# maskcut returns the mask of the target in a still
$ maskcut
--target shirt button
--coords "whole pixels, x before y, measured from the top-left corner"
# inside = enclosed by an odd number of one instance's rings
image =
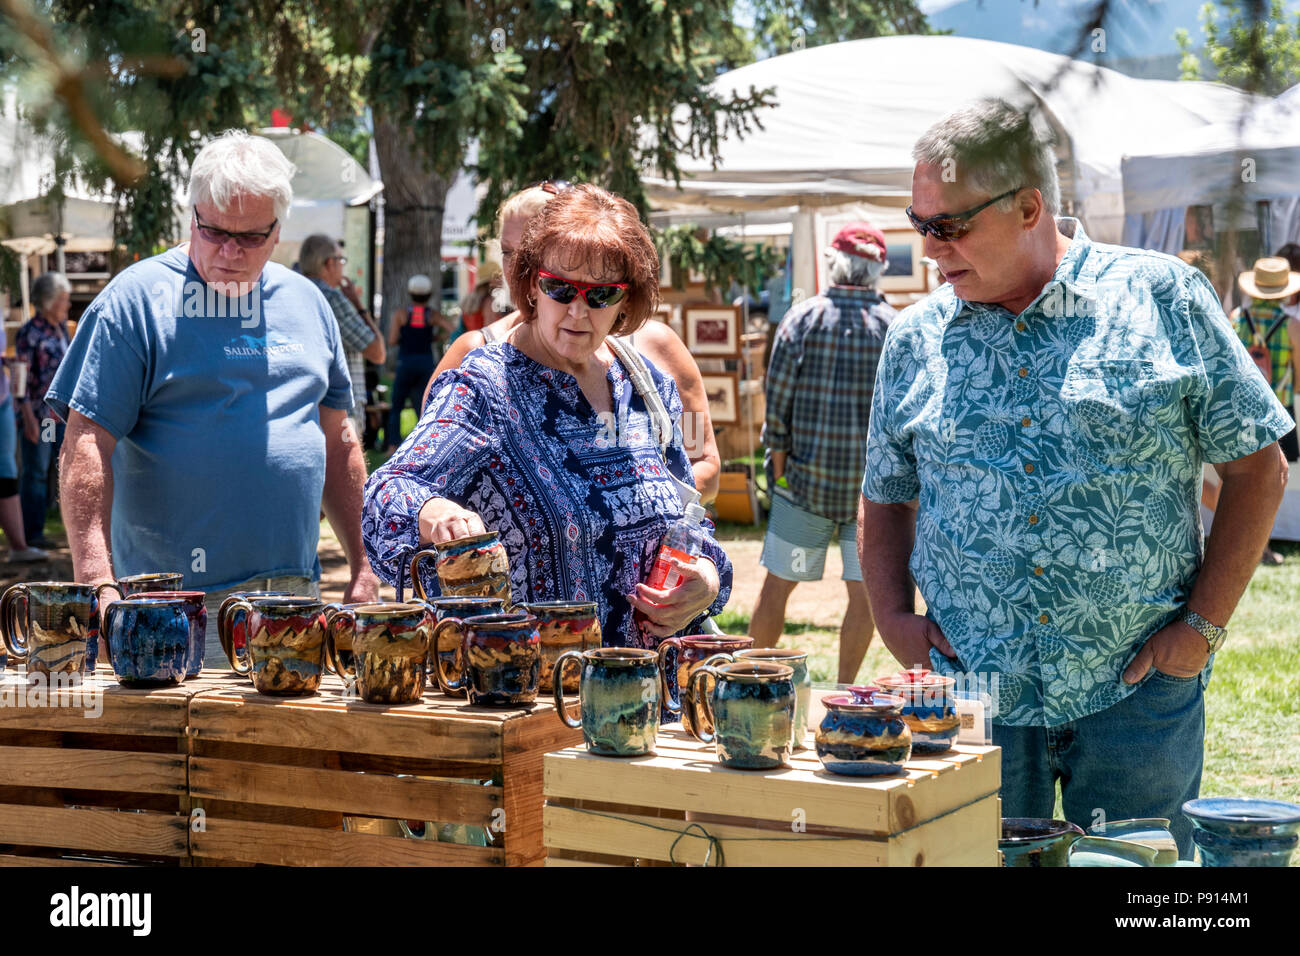
[[[1050,619],[1049,615],[1045,614],[1040,614],[1039,618],[1040,624],[1048,624]]]
[[[1017,331],[1023,332],[1027,328],[1026,324],[1022,321],[1017,321],[1016,325],[1015,327]]]
[[[1021,421],[1022,427],[1029,427],[1031,424],[1031,418],[1027,416],[1023,417]]]
[[[1034,472],[1035,468],[1034,464],[1030,463],[1024,464],[1024,469],[1025,473],[1030,474]]]
[[[1044,573],[1044,569],[1040,566],[1034,568],[1034,574],[1037,576],[1042,576]]]
[[[1018,371],[1018,376],[1022,378],[1027,377],[1028,373],[1028,369],[1022,366]]]
[[[1033,514],[1028,517],[1028,522],[1032,525],[1036,525],[1039,521],[1037,514]]]

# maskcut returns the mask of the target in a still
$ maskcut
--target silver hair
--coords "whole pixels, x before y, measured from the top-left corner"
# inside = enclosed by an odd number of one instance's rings
[[[836,285],[849,285],[865,287],[874,287],[887,265],[886,260],[876,261],[865,257],[853,255],[834,248],[826,249],[827,268],[827,276],[830,283]]]
[[[324,268],[328,259],[337,254],[339,244],[332,238],[323,234],[313,234],[303,241],[299,254],[299,267],[302,274],[310,277],[318,275]]]
[[[1002,99],[983,99],[950,114],[930,127],[917,142],[913,150],[913,160],[949,169],[975,190],[991,197],[1019,187],[1035,188],[1041,193],[1047,213],[1054,216],[1060,211],[1060,193],[1052,133],[1039,116],[1016,107]],[[1013,207],[1014,196],[997,203],[998,210],[1008,211]]]
[[[214,204],[218,210],[225,212],[242,196],[264,196],[272,199],[277,220],[283,222],[288,218],[293,196],[291,183],[297,169],[270,140],[238,130],[229,130],[205,146],[193,161],[189,185],[189,200],[191,208],[201,202]]]
[[[63,292],[71,294],[71,286],[69,280],[61,272],[51,271],[42,274],[35,279],[31,287],[31,300],[38,310],[46,310]]]

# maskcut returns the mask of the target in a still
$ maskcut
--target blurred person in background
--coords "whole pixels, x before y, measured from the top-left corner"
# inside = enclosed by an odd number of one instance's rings
[[[23,524],[19,495],[17,451],[17,415],[12,398],[13,380],[7,359],[0,368],[0,525],[10,546],[8,561],[18,563],[40,561],[49,558],[46,551],[28,545]],[[7,350],[6,333],[0,321],[0,355]]]
[[[384,441],[389,455],[401,444],[401,413],[409,402],[414,408],[418,419],[421,408],[419,404],[433,373],[436,362],[435,351],[445,344],[452,326],[438,310],[430,307],[429,302],[433,292],[433,282],[427,275],[417,274],[409,277],[407,289],[412,304],[392,314],[388,336],[389,347],[398,347],[398,353],[388,422]]]
[[[15,340],[15,357],[28,365],[27,390],[18,408],[22,421],[22,465],[20,487],[24,532],[28,546],[47,547],[51,543],[45,538],[44,528],[47,515],[52,466],[57,460],[64,436],[64,425],[54,416],[44,399],[68,349],[67,323],[70,305],[71,287],[66,277],[59,272],[46,272],[32,284],[31,294],[35,315],[19,328]]]

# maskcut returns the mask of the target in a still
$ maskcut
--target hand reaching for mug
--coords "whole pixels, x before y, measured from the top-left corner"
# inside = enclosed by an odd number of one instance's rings
[[[443,498],[432,498],[422,507],[419,514],[420,545],[439,544],[467,536],[485,533],[486,529],[479,515],[460,506],[451,500]]]
[[[674,635],[707,609],[717,596],[720,586],[717,569],[711,560],[701,556],[696,562],[689,564],[672,558],[672,566],[683,579],[676,587],[663,590],[652,588],[643,583],[638,583],[634,594],[627,595],[627,600],[639,614],[641,629],[647,633],[660,638]]]

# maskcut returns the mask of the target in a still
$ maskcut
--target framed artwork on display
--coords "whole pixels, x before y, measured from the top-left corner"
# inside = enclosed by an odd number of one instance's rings
[[[719,373],[701,373],[708,402],[711,419],[715,425],[734,424],[740,420],[739,397],[739,374],[734,372],[723,372]]]
[[[710,305],[683,306],[684,339],[688,350],[696,358],[711,358],[732,359],[740,357],[740,341],[741,319],[739,307]]]
[[[913,229],[901,229],[885,230],[887,266],[879,281],[879,289],[883,292],[929,292],[927,268],[923,262],[923,237]]]

